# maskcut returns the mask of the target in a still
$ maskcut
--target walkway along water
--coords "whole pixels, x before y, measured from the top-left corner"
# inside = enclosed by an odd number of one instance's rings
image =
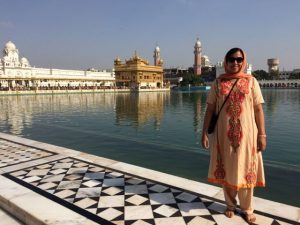
[[[238,213],[232,220],[223,215],[225,208],[221,189],[217,187],[116,161],[56,146],[2,133],[0,133],[0,182],[0,207],[9,212],[26,224],[169,224],[186,224],[190,225],[197,224],[247,224]],[[295,207],[255,197],[255,206],[257,218],[256,223],[265,225],[278,224],[300,224],[300,209]]]

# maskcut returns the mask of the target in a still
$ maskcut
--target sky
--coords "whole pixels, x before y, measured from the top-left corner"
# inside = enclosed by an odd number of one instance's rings
[[[21,57],[26,57],[32,66],[48,68],[73,69],[86,69],[90,68],[103,69],[112,69],[114,58],[118,57],[122,60],[129,59],[136,51],[138,55],[153,64],[153,52],[157,44],[160,48],[165,68],[176,67],[189,67],[193,65],[194,56],[193,54],[195,41],[199,38],[202,45],[202,54],[208,56],[213,64],[223,60],[225,54],[231,47],[240,47],[246,51],[248,62],[252,64],[254,70],[260,69],[267,70],[267,58],[280,58],[280,70],[289,70],[300,68],[300,0],[137,0],[0,0],[0,46],[1,52],[8,40],[15,43]]]

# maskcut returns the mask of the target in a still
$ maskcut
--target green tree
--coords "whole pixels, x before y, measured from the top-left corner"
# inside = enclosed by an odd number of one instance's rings
[[[269,80],[270,78],[269,73],[265,72],[267,71],[261,70],[256,70],[252,72],[252,75],[258,80]]]
[[[203,83],[204,83],[202,78],[201,77],[201,76],[193,74],[194,73],[188,73],[183,75],[183,79],[180,84],[182,85],[180,86],[186,86],[190,84],[190,85],[195,86],[203,85]]]
[[[273,80],[275,80],[279,79],[279,70],[271,70],[269,76],[270,74],[270,78]]]

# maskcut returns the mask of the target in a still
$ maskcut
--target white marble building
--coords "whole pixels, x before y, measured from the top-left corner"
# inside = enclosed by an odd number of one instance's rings
[[[288,79],[293,75],[297,75],[298,73],[298,79],[300,76],[300,69],[295,69],[291,71],[284,71],[286,70],[280,71],[279,72],[279,79],[286,80],[284,79]],[[294,79],[296,79],[295,76]]]
[[[5,45],[3,52],[3,58],[0,59],[0,90],[17,89],[44,89],[83,88],[110,87],[115,85],[115,77],[113,69],[111,72],[105,71],[98,71],[93,69],[89,70],[67,70],[47,68],[37,68],[31,66],[27,58],[23,57],[20,60],[19,52],[14,43],[10,41]]]
[[[207,55],[203,55],[201,58],[201,66],[203,66],[206,67],[204,66],[208,67],[212,66],[212,65],[208,56]]]

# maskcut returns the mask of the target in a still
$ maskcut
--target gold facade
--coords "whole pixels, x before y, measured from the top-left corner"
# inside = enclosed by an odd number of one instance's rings
[[[143,89],[144,88],[163,88],[163,69],[162,64],[156,65],[158,66],[151,65],[145,60],[139,57],[138,57],[136,53],[133,57],[123,63],[119,58],[115,59],[114,64],[115,73],[116,85],[120,87],[125,87],[138,89],[139,88]]]
[[[146,93],[132,94],[127,93],[119,94],[116,97],[115,113],[116,113],[116,125],[122,125],[130,123],[133,127],[142,127],[152,122],[157,130],[160,128],[160,124],[163,117],[164,111],[164,103],[169,100],[170,96],[169,92],[150,92]]]

